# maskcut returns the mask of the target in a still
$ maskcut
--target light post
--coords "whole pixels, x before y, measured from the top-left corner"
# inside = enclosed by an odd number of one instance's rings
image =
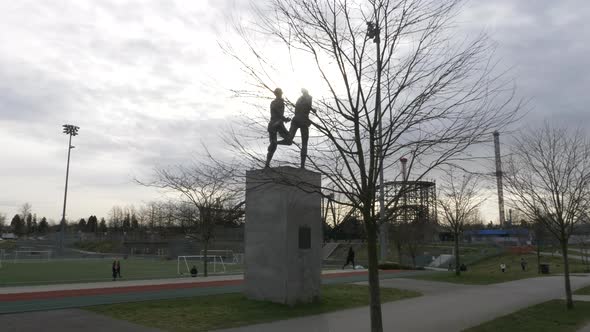
[[[377,23],[369,21],[367,23],[367,38],[373,41],[376,45],[377,74],[376,91],[375,110],[377,114],[378,124],[378,147],[377,152],[379,156],[379,198],[380,212],[379,216],[380,226],[379,238],[380,246],[380,260],[384,261],[387,257],[388,249],[388,223],[385,222],[384,218],[385,214],[384,201],[384,187],[383,154],[382,150],[383,146],[382,137],[383,133],[381,107],[381,94],[380,90],[381,80],[381,66],[380,39],[380,29]]]
[[[66,210],[67,194],[69,173],[69,169],[70,157],[71,149],[76,148],[71,144],[72,140],[72,136],[78,135],[78,128],[80,127],[68,124],[62,126],[63,128],[63,133],[69,135],[68,154],[67,161],[66,176],[64,198],[63,209],[62,213],[62,217],[60,225],[60,243],[59,248],[61,252],[63,249],[65,234],[65,225],[66,221],[65,218]]]

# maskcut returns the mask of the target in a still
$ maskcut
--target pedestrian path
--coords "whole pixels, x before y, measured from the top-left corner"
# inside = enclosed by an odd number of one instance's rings
[[[71,332],[95,332],[111,331],[116,332],[120,331],[131,332],[164,332],[157,329],[147,327],[116,319],[81,309],[66,309],[62,310],[57,310],[0,315],[0,330],[3,332],[29,332],[48,331]]]
[[[539,254],[542,256],[549,256],[554,257],[552,256],[561,257],[561,255],[560,253],[542,252]],[[568,254],[568,258],[573,259],[580,260],[584,260],[585,257],[578,255]]]
[[[72,308],[95,305],[187,297],[238,292],[242,291],[243,275],[233,275],[229,276],[218,276],[203,278],[198,278],[143,280],[70,284],[48,285],[43,286],[11,287],[0,288],[0,314],[33,311]],[[322,272],[322,280],[324,284],[357,282],[367,280],[367,270],[328,270]],[[384,279],[401,277],[424,272],[420,271],[404,271],[392,270],[380,272],[380,278]]]
[[[426,291],[425,296],[382,304],[383,331],[404,331],[408,332],[423,331],[460,331],[526,307],[561,297],[563,293],[563,277],[555,276],[545,277],[533,278],[483,286],[451,285],[443,283],[408,281],[404,279],[391,279],[380,282],[382,287],[408,288]],[[297,332],[301,331],[312,332],[336,331],[341,332],[357,332],[370,331],[369,307],[363,307],[330,313],[218,331],[219,332]],[[572,289],[577,289],[590,284],[590,277],[584,276],[571,276]]]

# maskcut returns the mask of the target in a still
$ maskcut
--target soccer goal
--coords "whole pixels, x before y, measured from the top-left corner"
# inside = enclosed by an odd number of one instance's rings
[[[14,262],[30,260],[35,260],[48,261],[50,260],[52,255],[52,251],[50,250],[16,250],[13,252],[14,256]]]
[[[233,259],[234,254],[232,250],[208,250],[207,252],[208,256],[220,256],[223,258],[224,262],[231,262]],[[201,250],[200,255],[204,255],[204,250]]]
[[[205,255],[189,255],[185,256],[178,256],[177,261],[177,272],[179,275],[188,274],[190,275],[190,270],[194,264],[198,269],[205,258]],[[226,269],[224,261],[222,256],[218,255],[208,255],[207,258],[208,263],[212,263],[213,267],[213,272],[216,273],[218,272],[225,273]]]

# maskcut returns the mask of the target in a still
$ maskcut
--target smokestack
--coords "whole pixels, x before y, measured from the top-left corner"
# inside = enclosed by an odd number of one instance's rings
[[[407,167],[406,169],[407,160],[405,157],[401,157],[403,158],[400,158],[401,163],[401,167],[402,181],[407,181]]]
[[[494,140],[495,152],[496,172],[497,186],[498,194],[499,216],[500,225],[502,228],[505,224],[504,199],[503,198],[503,179],[502,181],[503,176],[501,162],[500,146],[499,135],[500,135],[498,131],[493,132]]]

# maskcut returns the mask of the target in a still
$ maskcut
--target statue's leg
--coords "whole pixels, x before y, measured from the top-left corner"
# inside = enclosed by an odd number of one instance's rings
[[[282,145],[291,145],[292,143],[292,139],[289,131],[287,131],[287,130],[283,124],[281,124],[278,128],[278,133],[283,139],[277,142],[277,144]],[[291,125],[291,129],[293,127],[292,123]]]
[[[275,152],[277,147],[277,138],[276,131],[271,132],[270,130],[269,133],[269,139],[270,143],[268,147],[267,157],[266,160],[265,167],[270,167],[270,163]]]
[[[305,126],[301,126],[301,136],[302,140],[301,145],[301,169],[305,168],[305,164],[307,155],[307,147],[309,135],[309,127]]]

